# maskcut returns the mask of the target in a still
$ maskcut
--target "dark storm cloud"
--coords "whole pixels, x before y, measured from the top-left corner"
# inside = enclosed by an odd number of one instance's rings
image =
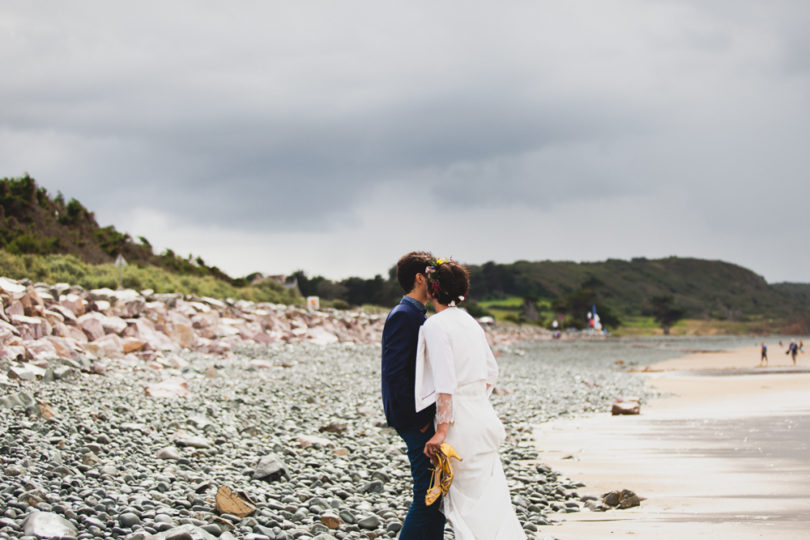
[[[424,198],[439,208],[476,212],[495,208],[540,214],[597,203],[632,211],[631,198],[669,209],[689,228],[773,238],[802,226],[801,215],[808,196],[805,142],[810,118],[808,12],[803,2],[639,2],[617,1],[398,6],[367,2],[337,5],[329,3],[239,2],[223,6],[196,2],[142,3],[127,9],[105,2],[7,4],[0,9],[0,165],[3,176],[29,171],[47,188],[75,197],[110,220],[132,208],[154,209],[186,223],[275,232],[322,232],[363,223],[371,204],[387,204],[386,193]],[[740,219],[740,213],[755,213],[765,199],[786,207],[779,225]],[[650,246],[662,236],[655,223],[648,226]],[[714,239],[690,236],[686,240],[710,247]]]

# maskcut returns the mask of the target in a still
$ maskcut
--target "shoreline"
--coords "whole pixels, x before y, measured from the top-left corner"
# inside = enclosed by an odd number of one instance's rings
[[[614,489],[631,489],[645,499],[639,508],[552,515],[560,524],[543,532],[563,540],[625,535],[662,538],[759,538],[763,537],[804,538],[810,526],[805,504],[810,494],[810,461],[807,451],[810,438],[810,362],[801,354],[795,368],[774,354],[769,368],[755,368],[760,351],[754,346],[731,351],[692,354],[655,364],[643,372],[646,387],[663,395],[643,404],[641,415],[612,417],[606,412],[585,418],[560,420],[538,425],[534,431],[542,462],[574,481],[586,484],[579,492],[599,496]],[[750,350],[757,352],[752,367]]]

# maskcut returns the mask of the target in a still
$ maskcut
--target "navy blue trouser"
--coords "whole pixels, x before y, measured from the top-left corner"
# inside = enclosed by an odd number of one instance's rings
[[[428,507],[425,503],[425,495],[429,486],[431,477],[431,464],[428,458],[423,453],[425,444],[435,433],[432,422],[424,433],[415,428],[407,430],[396,430],[407,446],[413,481],[413,500],[411,504],[399,537],[400,540],[443,540],[444,533],[445,517],[440,511],[441,498]]]

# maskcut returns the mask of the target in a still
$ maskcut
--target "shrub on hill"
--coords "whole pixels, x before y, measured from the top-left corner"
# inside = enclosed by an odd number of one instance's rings
[[[122,278],[121,286],[138,290],[151,289],[159,293],[178,293],[219,298],[230,298],[284,304],[301,304],[303,301],[297,290],[272,281],[264,281],[253,286],[237,287],[225,281],[209,276],[185,275],[171,272],[159,267],[152,266],[130,265],[120,269],[111,264],[93,265],[85,263],[73,255],[16,255],[0,249],[0,275],[16,279],[28,279],[52,284],[61,282],[81,286],[87,289],[104,288],[114,288],[118,287],[119,271]]]

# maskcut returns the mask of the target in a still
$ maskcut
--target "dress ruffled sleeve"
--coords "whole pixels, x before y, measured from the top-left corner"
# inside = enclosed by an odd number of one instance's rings
[[[425,323],[420,329],[417,350],[415,381],[415,390],[416,412],[421,411],[437,401],[438,394],[454,394],[456,387],[456,377],[451,344],[447,333],[437,325]]]

